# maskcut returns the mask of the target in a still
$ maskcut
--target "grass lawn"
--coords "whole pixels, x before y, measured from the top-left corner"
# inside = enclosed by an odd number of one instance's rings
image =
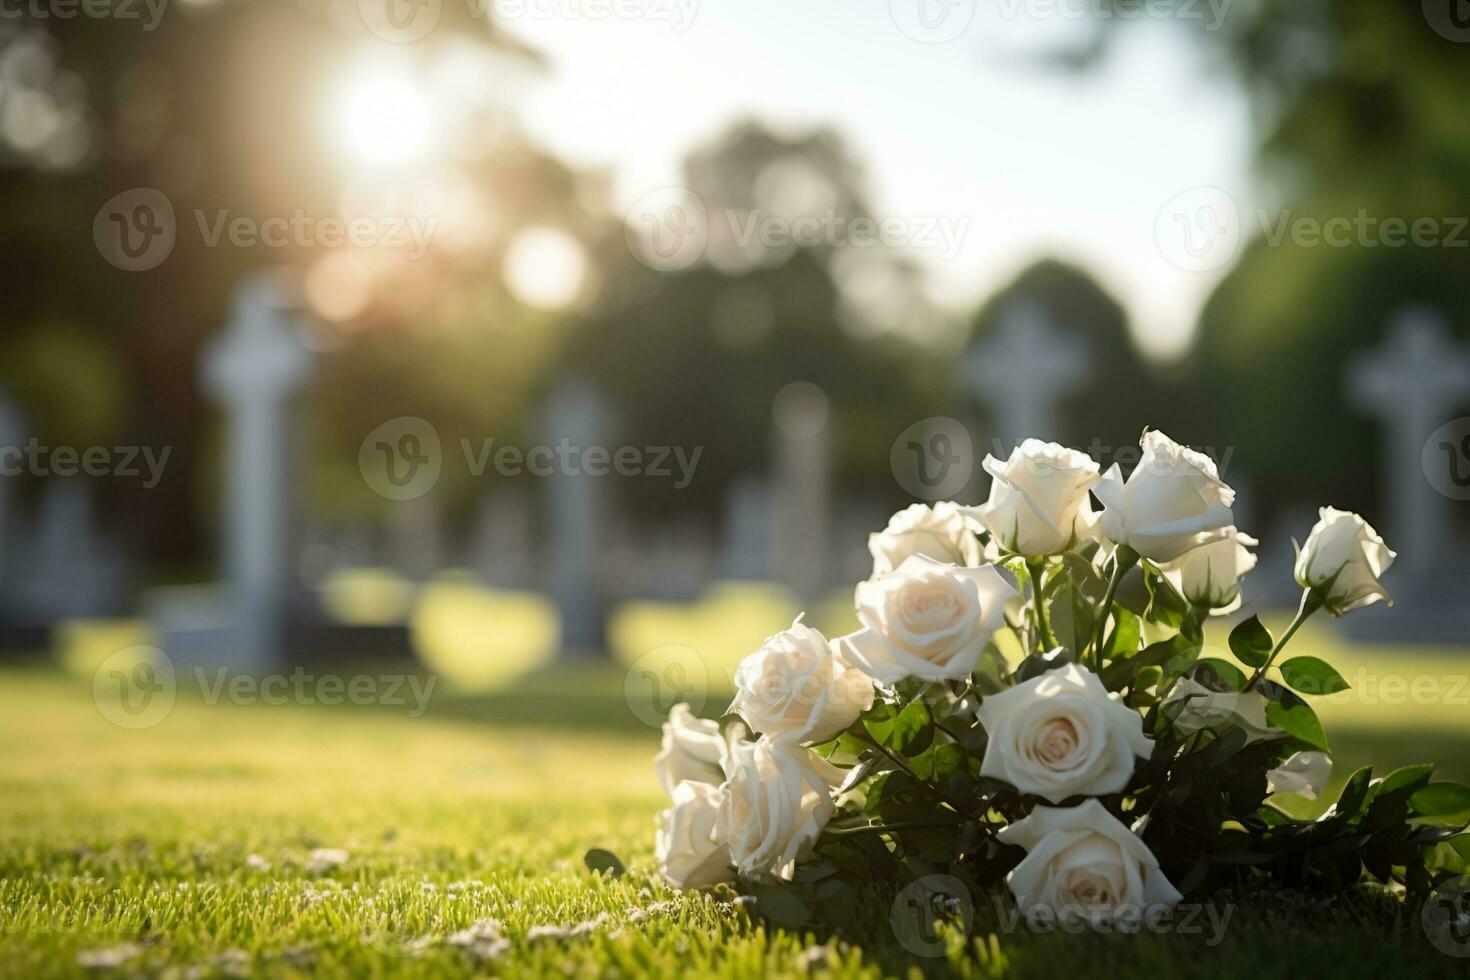
[[[498,694],[459,695],[440,689],[427,715],[411,719],[403,708],[209,705],[185,692],[164,722],[140,732],[117,728],[94,708],[88,681],[48,667],[10,667],[0,674],[0,976],[73,975],[548,975],[880,976],[916,972],[979,976],[1464,976],[1466,963],[1435,952],[1414,924],[1346,896],[1329,908],[1287,900],[1236,908],[1218,946],[1206,947],[1208,936],[1077,936],[1006,933],[982,907],[972,937],[949,935],[948,957],[913,959],[895,941],[882,908],[861,944],[831,943],[753,928],[728,896],[675,894],[653,876],[652,822],[663,801],[649,765],[659,734],[636,719],[624,703],[622,670],[606,666],[540,674]],[[1297,652],[1325,653],[1351,681],[1357,669],[1374,671],[1375,699],[1321,706],[1342,777],[1370,757],[1383,770],[1411,760],[1438,760],[1448,775],[1470,779],[1470,711],[1449,690],[1470,668],[1454,654],[1335,650],[1329,633],[1307,631]],[[580,859],[593,845],[612,849],[629,865],[621,879],[595,878]],[[1441,678],[1436,700],[1400,702],[1389,676]],[[496,919],[505,942],[466,929]]]

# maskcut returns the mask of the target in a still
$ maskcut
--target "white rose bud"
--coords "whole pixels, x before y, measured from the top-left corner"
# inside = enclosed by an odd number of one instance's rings
[[[919,554],[940,562],[966,566],[978,565],[981,560],[981,550],[975,527],[965,509],[952,502],[941,502],[930,506],[919,502],[893,515],[884,531],[869,535],[868,547],[874,561],[873,575],[885,574],[898,566],[909,556]]]
[[[821,632],[803,624],[799,617],[789,629],[765,639],[760,649],[744,658],[737,667],[734,679],[737,692],[730,711],[737,712],[757,732],[801,742],[822,742],[834,737],[849,726],[872,705],[874,691],[872,680],[840,659]]]
[[[1331,773],[1332,761],[1328,754],[1317,751],[1302,751],[1294,754],[1277,767],[1267,772],[1268,792],[1298,794],[1309,800],[1316,800],[1324,788]]]
[[[1176,684],[1166,706],[1166,715],[1172,718],[1174,727],[1182,734],[1189,734],[1208,729],[1219,735],[1238,727],[1245,731],[1248,743],[1285,736],[1284,732],[1269,725],[1265,715],[1267,699],[1257,690],[1240,693],[1213,691],[1191,678],[1182,678]]]
[[[1238,609],[1241,603],[1239,579],[1256,566],[1257,556],[1249,549],[1258,545],[1258,541],[1230,527],[1226,535],[1189,550],[1161,569],[1175,588],[1193,605],[1209,608],[1218,616]]]
[[[733,880],[734,876],[725,826],[725,789],[703,782],[683,781],[672,790],[673,805],[660,814],[660,825],[655,836],[655,856],[660,871],[675,888],[693,889]]]
[[[1233,523],[1234,491],[1220,480],[1215,463],[1203,454],[1179,445],[1158,430],[1147,431],[1141,442],[1143,449],[1141,460],[1125,484],[1115,463],[1092,490],[1105,507],[1100,518],[1101,533],[1112,542],[1129,547],[1144,557],[1159,563],[1170,562],[1191,548],[1221,537]]]
[[[1141,715],[1107,692],[1095,673],[1070,663],[997,694],[983,698],[977,717],[989,736],[980,774],[1008,782],[1021,792],[1038,795],[1056,804],[1073,795],[1095,796],[1121,791],[1133,774],[1136,756],[1150,759],[1154,745],[1143,733]]]
[[[859,584],[856,589],[856,613],[864,628],[837,641],[845,659],[879,683],[890,685],[912,676],[927,681],[959,680],[969,676],[986,644],[1003,622],[1005,603],[1018,595],[994,567],[962,568],[915,555],[905,560],[896,570]]]
[[[685,703],[675,704],[663,726],[661,749],[653,762],[661,785],[671,797],[678,784],[686,780],[717,784],[722,781],[721,761],[725,750],[725,742],[716,721],[696,718]]]
[[[813,845],[835,810],[831,790],[842,782],[843,773],[808,748],[763,737],[756,741],[732,740],[726,762],[726,796],[723,810],[732,861],[742,876],[759,878],[770,875],[790,881],[797,861],[811,854]]]
[[[1380,582],[1380,577],[1390,567],[1396,556],[1374,529],[1357,514],[1324,507],[1320,509],[1320,519],[1298,551],[1295,568],[1296,579],[1303,587],[1318,590],[1330,612],[1338,615],[1382,600],[1392,604],[1392,599]]]
[[[992,478],[988,502],[970,510],[1001,548],[1032,558],[1061,553],[1091,534],[1095,519],[1088,492],[1099,480],[1099,466],[1085,454],[1053,443],[1027,438],[1004,462],[988,455],[982,465]]]
[[[1029,816],[998,831],[1000,841],[1027,849],[1028,855],[1006,878],[1023,915],[1038,907],[1049,908],[1061,922],[1111,922],[1126,916],[1135,919],[1154,907],[1173,907],[1183,897],[1162,872],[1157,860],[1144,842],[1093,798],[1072,808],[1035,807]]]

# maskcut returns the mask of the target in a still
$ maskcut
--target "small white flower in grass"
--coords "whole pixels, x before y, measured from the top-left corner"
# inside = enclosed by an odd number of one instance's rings
[[[1397,557],[1373,528],[1357,514],[1323,506],[1319,513],[1320,519],[1298,551],[1295,567],[1295,579],[1305,588],[1312,588],[1320,593],[1328,610],[1337,615],[1382,601],[1392,605],[1392,598],[1379,580]]]
[[[988,455],[983,464],[992,481],[987,503],[968,509],[990,533],[994,542],[1004,549],[1033,558],[1062,553],[1090,535],[1096,522],[1088,492],[1100,480],[1098,464],[1085,454],[1051,442],[1027,438],[1004,462]]]
[[[77,956],[77,965],[84,969],[96,970],[119,969],[143,952],[143,948],[135,944],[125,943],[110,947],[79,952]]]
[[[483,961],[497,958],[510,949],[510,942],[503,937],[501,924],[496,919],[484,919],[473,924],[465,929],[450,935],[444,940],[446,944],[462,949],[475,959]]]
[[[868,546],[874,561],[873,574],[878,575],[892,571],[911,555],[921,555],[940,562],[966,566],[975,566],[981,563],[981,548],[976,532],[978,526],[965,508],[952,502],[941,502],[931,505],[916,503],[894,514],[883,531],[870,534]]]
[[[309,872],[317,874],[324,873],[340,866],[348,861],[350,856],[347,851],[337,848],[318,848],[310,851],[306,864],[306,868]]]
[[[1100,795],[1122,791],[1135,771],[1135,757],[1150,758],[1155,745],[1143,734],[1141,715],[1106,690],[1096,674],[1075,664],[1069,664],[983,699],[977,717],[989,736],[980,774],[1008,782],[1022,792],[1038,795],[1056,803],[1075,795]]]
[[[1125,545],[1152,561],[1166,564],[1192,548],[1225,536],[1225,530],[1233,525],[1234,490],[1221,480],[1214,462],[1209,457],[1178,444],[1157,429],[1143,435],[1141,460],[1125,483],[1117,463],[1106,472],[1092,491],[1105,506],[1099,521],[1103,537],[1116,544]]]
[[[1002,828],[997,835],[1002,842],[1026,848],[1027,856],[1006,878],[1023,915],[1040,906],[1049,909],[1062,921],[1096,923],[1127,917],[1136,918],[1155,907],[1173,907],[1183,897],[1162,872],[1157,859],[1141,839],[1093,798],[1071,808],[1035,807],[1028,817]]]
[[[963,568],[914,555],[893,571],[857,585],[855,595],[856,615],[863,628],[837,641],[844,659],[880,684],[892,685],[910,676],[927,681],[962,680],[969,676],[986,645],[1004,621],[1005,604],[1018,596],[1015,590],[993,566]]]
[[[790,881],[797,861],[810,855],[815,842],[835,811],[832,793],[845,774],[809,748],[784,742],[775,742],[764,736],[757,741],[732,740],[726,764],[728,779],[722,812],[733,863],[743,876],[758,877],[772,876]]]
[[[790,628],[767,638],[758,650],[742,659],[733,676],[737,693],[730,707],[756,732],[793,741],[817,743],[831,739],[855,722],[872,704],[874,693],[873,680],[838,657],[828,639],[819,631],[803,624],[799,616]]]
[[[245,866],[251,870],[264,872],[270,870],[272,866],[270,861],[258,854],[253,853],[248,855],[245,862]]]
[[[1267,772],[1268,792],[1296,794],[1310,800],[1316,800],[1324,788],[1332,771],[1332,760],[1328,754],[1317,751],[1302,751],[1294,754],[1277,767]]]
[[[1225,537],[1215,539],[1187,551],[1177,559],[1163,566],[1162,570],[1175,589],[1194,605],[1211,609],[1213,615],[1223,615],[1238,609],[1241,604],[1239,579],[1256,566],[1257,556],[1249,549],[1258,546],[1258,541],[1232,527],[1227,530]]]
[[[654,761],[655,770],[665,792],[672,796],[676,785],[686,780],[718,784],[723,780],[721,765],[725,744],[718,725],[715,721],[695,717],[686,703],[679,703],[672,708],[662,730],[662,746]]]

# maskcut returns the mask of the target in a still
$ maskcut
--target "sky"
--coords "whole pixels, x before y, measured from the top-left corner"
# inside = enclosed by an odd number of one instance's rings
[[[783,131],[827,124],[840,130],[866,168],[876,217],[942,218],[963,231],[953,248],[918,248],[936,300],[957,310],[971,308],[1036,259],[1050,255],[1078,263],[1095,275],[1130,313],[1139,343],[1151,354],[1167,358],[1187,346],[1200,306],[1229,264],[1172,263],[1155,230],[1168,234],[1170,201],[1196,188],[1222,188],[1232,201],[1248,200],[1251,135],[1244,96],[1210,69],[1191,33],[1201,26],[1154,17],[1119,26],[1119,42],[1102,66],[1078,76],[1046,71],[1019,55],[1074,40],[1086,29],[1074,0],[583,0],[494,0],[497,23],[545,55],[553,70],[524,96],[521,114],[534,135],[573,163],[610,169],[619,206],[628,208],[643,195],[679,183],[683,156],[739,118],[754,116]]]

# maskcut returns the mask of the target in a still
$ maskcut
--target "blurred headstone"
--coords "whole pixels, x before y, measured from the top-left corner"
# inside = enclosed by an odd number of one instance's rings
[[[427,494],[396,502],[389,508],[386,529],[386,545],[390,566],[406,575],[409,579],[421,582],[430,578],[442,565],[441,516],[437,496]]]
[[[34,537],[22,553],[27,573],[18,580],[17,599],[24,616],[33,623],[48,624],[64,618],[115,615],[121,610],[123,595],[123,561],[115,546],[96,530],[89,484],[79,477],[51,478],[44,485]]]
[[[773,515],[770,487],[763,480],[753,477],[744,477],[734,481],[726,496],[723,532],[718,562],[719,574],[724,578],[740,580],[769,581],[772,576]]]
[[[228,584],[233,657],[237,666],[267,666],[281,661],[285,611],[292,577],[288,549],[291,492],[288,415],[291,399],[308,380],[311,358],[300,338],[296,318],[275,278],[261,273],[237,289],[233,318],[222,335],[203,352],[200,363],[202,387],[225,410],[227,438],[222,551]]]
[[[603,502],[602,478],[588,475],[579,469],[561,465],[559,458],[549,479],[550,590],[561,617],[563,654],[583,657],[601,652],[605,646],[604,603],[598,575]],[[572,377],[557,384],[545,406],[544,427],[547,444],[553,451],[562,444],[581,449],[600,444],[605,408],[599,393],[586,381]]]
[[[806,603],[819,598],[830,573],[827,568],[831,439],[829,400],[821,388],[811,382],[799,381],[785,385],[773,399],[774,513],[772,546],[776,575]]]
[[[11,510],[14,504],[12,491],[18,477],[0,475],[0,585],[7,583],[9,574],[15,569],[11,560],[15,550],[12,535]],[[0,449],[11,447],[19,449],[25,436],[24,420],[23,416],[4,390],[0,388]]]
[[[495,489],[481,500],[477,513],[474,540],[476,570],[490,586],[509,589],[525,588],[530,578],[531,550],[529,501],[522,488],[508,486]]]
[[[1412,308],[1397,315],[1384,344],[1358,357],[1351,365],[1348,380],[1349,393],[1356,404],[1379,417],[1387,431],[1386,452],[1381,467],[1390,516],[1384,531],[1387,542],[1398,552],[1403,578],[1424,578],[1447,556],[1451,502],[1427,481],[1421,462],[1425,442],[1456,408],[1470,401],[1470,352],[1454,342],[1442,318],[1432,311]]]
[[[1057,439],[1060,431],[1055,409],[1065,398],[1087,381],[1092,362],[1084,340],[1052,323],[1043,306],[1025,300],[1006,309],[991,335],[982,337],[966,354],[961,368],[961,380],[968,391],[988,408],[993,436],[1003,445],[1002,456],[1026,438]]]

